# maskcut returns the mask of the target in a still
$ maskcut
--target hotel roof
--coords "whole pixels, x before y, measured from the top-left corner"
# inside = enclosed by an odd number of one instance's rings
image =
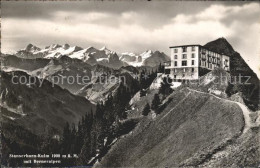
[[[200,47],[208,50],[219,54],[222,55],[228,56],[231,57],[228,55],[223,54],[225,53],[221,53],[214,51],[211,50],[206,47],[199,44],[189,44],[191,45],[187,45],[173,46],[168,47],[170,48],[174,48],[185,47],[198,46]]]
[[[171,46],[168,48],[173,48],[184,47],[197,46],[202,46],[199,44],[191,44],[189,45],[185,45],[175,46]]]

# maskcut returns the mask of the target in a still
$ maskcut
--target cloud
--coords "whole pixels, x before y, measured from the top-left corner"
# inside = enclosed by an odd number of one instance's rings
[[[192,13],[200,10],[208,6],[208,3],[198,2],[184,2],[156,1],[150,1],[152,2],[144,1],[123,1],[119,2],[103,1],[66,1],[62,2],[58,1],[4,1],[1,3],[2,7],[2,15],[6,18],[16,18],[39,19],[50,19],[52,14],[58,11],[77,12],[81,13],[88,12],[102,12],[116,14],[121,14],[125,12],[129,12],[134,11],[140,13],[147,13],[152,14],[155,16],[162,16],[165,18],[171,17],[181,12]],[[221,2],[211,2],[211,4],[216,4]],[[190,6],[194,6],[191,9]]]
[[[260,40],[259,36],[260,24],[259,20],[260,12],[260,7],[259,3],[250,3],[248,4],[231,6],[217,5],[212,5],[204,10],[195,15],[187,15],[181,14],[171,19],[175,24],[175,30],[179,25],[179,29],[184,29],[184,32],[173,30],[179,33],[183,36],[185,35],[191,37],[190,41],[197,37],[204,42],[214,39],[221,36],[226,37],[233,47],[242,55],[245,60],[258,75],[260,77],[259,67],[260,57]],[[177,40],[180,41],[181,39]]]
[[[74,24],[91,23],[98,21],[106,20],[108,19],[112,19],[112,17],[115,17],[111,14],[102,12],[90,12],[86,13],[76,12],[75,11],[71,12],[61,11],[57,11],[52,14],[53,16],[52,20],[60,22],[69,23],[73,22]]]
[[[226,20],[227,22],[231,22],[233,21],[229,19],[233,19],[235,18],[247,22],[252,19],[255,21],[257,19],[259,19],[260,10],[260,6],[259,3],[248,3],[250,4],[246,4],[238,6],[233,6],[213,5],[209,7],[209,8],[203,11],[196,15],[196,19],[201,20],[214,20],[221,21]]]
[[[235,5],[213,4],[208,7],[199,8],[192,13],[184,10],[187,6],[191,9],[195,6],[191,4],[187,5],[183,2],[183,8],[179,9],[180,6],[174,7],[168,3],[168,5],[157,6],[157,10],[153,7],[149,6],[151,8],[140,10],[138,6],[136,10],[131,5],[128,9],[124,4],[120,11],[114,12],[107,8],[103,10],[98,4],[96,11],[92,10],[81,11],[71,10],[65,10],[65,8],[51,12],[48,19],[32,19],[24,17],[3,17],[2,22],[2,51],[18,50],[20,48],[24,48],[26,44],[33,43],[43,47],[52,43],[68,43],[85,47],[93,44],[97,47],[101,47],[105,45],[118,52],[123,52],[128,51],[140,53],[147,49],[160,50],[169,54],[169,46],[196,43],[203,44],[220,37],[226,37],[233,47],[239,52],[255,71],[258,71],[259,53],[257,49],[260,44],[258,39],[260,27],[259,19],[260,13],[260,7],[259,3],[247,3],[240,5]],[[163,11],[156,11],[163,6],[167,6]],[[115,6],[120,6],[120,3],[115,3]]]

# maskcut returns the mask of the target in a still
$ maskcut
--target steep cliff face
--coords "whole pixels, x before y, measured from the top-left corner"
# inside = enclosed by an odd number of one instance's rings
[[[255,110],[259,109],[259,80],[257,76],[253,71],[247,64],[239,53],[235,51],[231,45],[229,44],[227,40],[223,38],[218,39],[210,42],[205,45],[210,50],[230,56],[230,72],[231,76],[233,79],[230,85],[231,94],[237,93],[238,92],[242,92],[243,94],[243,99],[250,109]],[[241,82],[234,82],[236,78],[238,80],[240,75],[241,77],[242,75]]]
[[[219,38],[219,39],[209,42],[205,45],[204,46],[210,49],[210,50],[230,56],[230,71],[233,76],[240,74],[243,75],[248,75],[252,76],[253,80],[258,77],[257,76],[253,71],[247,64],[239,53],[235,51],[228,41],[224,38]]]
[[[224,38],[222,37],[223,38],[219,38],[210,42],[209,42],[206,44],[204,46],[211,50],[219,53],[223,53],[229,56],[231,56],[235,52],[233,48],[229,42]]]

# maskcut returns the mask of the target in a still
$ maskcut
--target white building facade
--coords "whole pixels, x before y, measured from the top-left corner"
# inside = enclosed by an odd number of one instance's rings
[[[230,69],[230,60],[229,56],[211,51],[204,47],[200,45],[185,45],[181,46],[176,46],[170,47],[171,51],[171,61],[165,63],[165,72],[175,79],[198,79],[199,77],[216,68],[221,68],[227,71],[231,70]]]

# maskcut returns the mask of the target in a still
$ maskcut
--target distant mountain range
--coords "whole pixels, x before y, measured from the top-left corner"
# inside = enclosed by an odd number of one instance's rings
[[[123,66],[130,65],[137,67],[143,66],[147,66],[154,67],[159,65],[159,64],[170,60],[169,56],[168,56],[162,52],[156,51],[155,52],[148,50],[140,54],[130,53],[123,53],[118,55],[115,51],[110,50],[105,47],[100,48],[102,49],[97,49],[93,47],[89,47],[85,49],[78,46],[71,46],[68,44],[61,45],[55,44],[48,46],[43,49],[40,48],[31,44],[28,44],[25,49],[21,49],[14,54],[19,57],[31,59],[38,58],[45,58],[49,59],[54,58],[58,58],[65,55],[71,58],[79,59],[91,65],[99,64],[114,68],[119,68]]]
[[[125,79],[125,84],[128,85],[130,84],[138,88],[138,84],[132,84],[138,82],[134,79],[134,75],[139,73],[144,67],[141,68],[129,66],[122,67],[119,69],[113,69],[113,68],[98,64],[92,66],[85,62],[81,60],[77,59],[73,59],[67,56],[62,56],[58,58],[50,59],[43,58],[31,59],[27,59],[21,58],[14,56],[7,56],[2,58],[3,65],[2,70],[7,72],[18,71],[23,71],[33,76],[40,78],[46,79],[68,90],[72,93],[85,97],[89,100],[96,102],[101,100],[105,100],[107,96],[115,92],[120,84],[119,75]],[[78,75],[79,82],[74,82],[71,84],[67,77],[70,77],[76,79]],[[107,81],[100,82],[99,77],[100,77]],[[83,76],[85,79],[83,84],[82,82]],[[116,80],[113,82],[108,80]],[[148,70],[152,70],[148,68]],[[64,78],[64,80],[60,79]],[[53,80],[58,79],[60,80]]]
[[[65,75],[86,74],[91,75],[89,71],[96,69],[93,66],[99,65],[113,69],[122,70],[126,71],[126,67],[136,72],[143,68],[153,68],[158,66],[159,64],[170,60],[170,58],[162,52],[148,50],[140,54],[137,54],[129,52],[122,53],[118,55],[116,52],[112,51],[105,47],[98,49],[91,47],[84,49],[80,47],[76,46],[53,44],[42,49],[29,43],[25,49],[20,50],[15,53],[15,56],[5,55],[1,54],[4,58],[5,65],[21,70],[26,70],[33,75],[37,75],[41,78],[43,74],[48,77],[67,74]],[[233,48],[225,38],[220,38],[203,45],[209,49],[230,56],[230,75],[234,78],[238,78],[239,75],[246,76],[250,76],[249,85],[244,85],[230,84],[230,94],[233,94],[237,92],[242,92],[246,103],[253,108],[257,106],[259,95],[259,80],[257,76],[244,60],[240,54],[233,49]],[[79,91],[83,87],[76,85],[72,86],[65,83],[60,85],[61,86],[68,89],[73,93],[80,93],[82,96],[83,90]],[[54,61],[50,63],[50,59],[54,59]],[[139,68],[139,70],[133,69],[134,68]]]
[[[42,79],[42,84],[39,78],[35,77],[34,79],[36,79],[34,84],[30,83],[29,80],[30,76],[26,73],[21,71],[17,71],[7,72],[2,71],[0,75],[1,75],[0,100],[0,105],[1,111],[0,120],[2,124],[7,123],[5,124],[19,125],[29,130],[33,133],[39,135],[48,135],[61,134],[64,126],[67,122],[71,124],[77,124],[82,118],[86,113],[90,113],[90,111],[95,109],[95,105],[91,103],[86,99],[82,97],[74,95],[65,89],[63,89],[57,85],[53,85],[52,83],[47,80]],[[26,83],[21,84],[17,84],[12,81],[18,82],[19,77],[27,78]],[[16,76],[16,80],[12,77]],[[9,132],[12,130],[4,130]]]
[[[25,153],[29,152],[28,147],[41,151],[43,145],[35,146],[33,142],[38,142],[37,138],[44,142],[45,137],[52,139],[49,143],[56,142],[56,136],[61,136],[64,128],[63,138],[61,143],[66,142],[64,146],[80,146],[80,153],[75,153],[87,160],[83,162],[98,167],[191,167],[237,167],[258,164],[259,152],[260,115],[259,108],[259,79],[243,59],[224,38],[220,38],[204,45],[211,50],[230,56],[230,72],[220,69],[216,69],[200,77],[200,83],[188,83],[173,81],[174,91],[166,95],[159,92],[163,74],[159,75],[155,73],[160,63],[170,60],[168,56],[161,52],[148,50],[141,54],[129,53],[118,54],[104,47],[100,49],[92,47],[84,49],[77,46],[72,47],[68,44],[62,45],[52,45],[42,49],[31,44],[24,49],[18,51],[13,55],[1,54],[1,59],[0,115],[1,129],[10,147],[5,152],[5,156],[15,152],[18,144],[23,147]],[[51,83],[53,77],[67,77],[71,76],[75,79],[77,75],[90,77],[85,84],[65,82]],[[158,93],[160,103],[158,109],[149,109],[148,116],[142,115],[147,104],[152,107],[154,96]],[[12,80],[14,76],[26,78],[36,78],[36,84],[24,83],[15,84]],[[237,83],[232,83],[231,79],[240,75],[250,76],[249,84]],[[145,73],[155,75],[146,87],[147,81],[142,80],[141,75]],[[65,128],[67,121],[73,129],[71,135]],[[84,145],[74,141],[74,135],[84,141]],[[53,152],[53,148],[59,143],[53,143],[49,150]],[[222,76],[229,76],[225,80],[220,82]],[[93,125],[80,125],[83,123],[92,123]],[[77,127],[78,133],[74,134]],[[131,126],[133,119],[135,124]],[[57,153],[63,153],[59,149]],[[140,95],[141,91],[146,92]],[[91,114],[93,110],[93,115],[84,115]]]

